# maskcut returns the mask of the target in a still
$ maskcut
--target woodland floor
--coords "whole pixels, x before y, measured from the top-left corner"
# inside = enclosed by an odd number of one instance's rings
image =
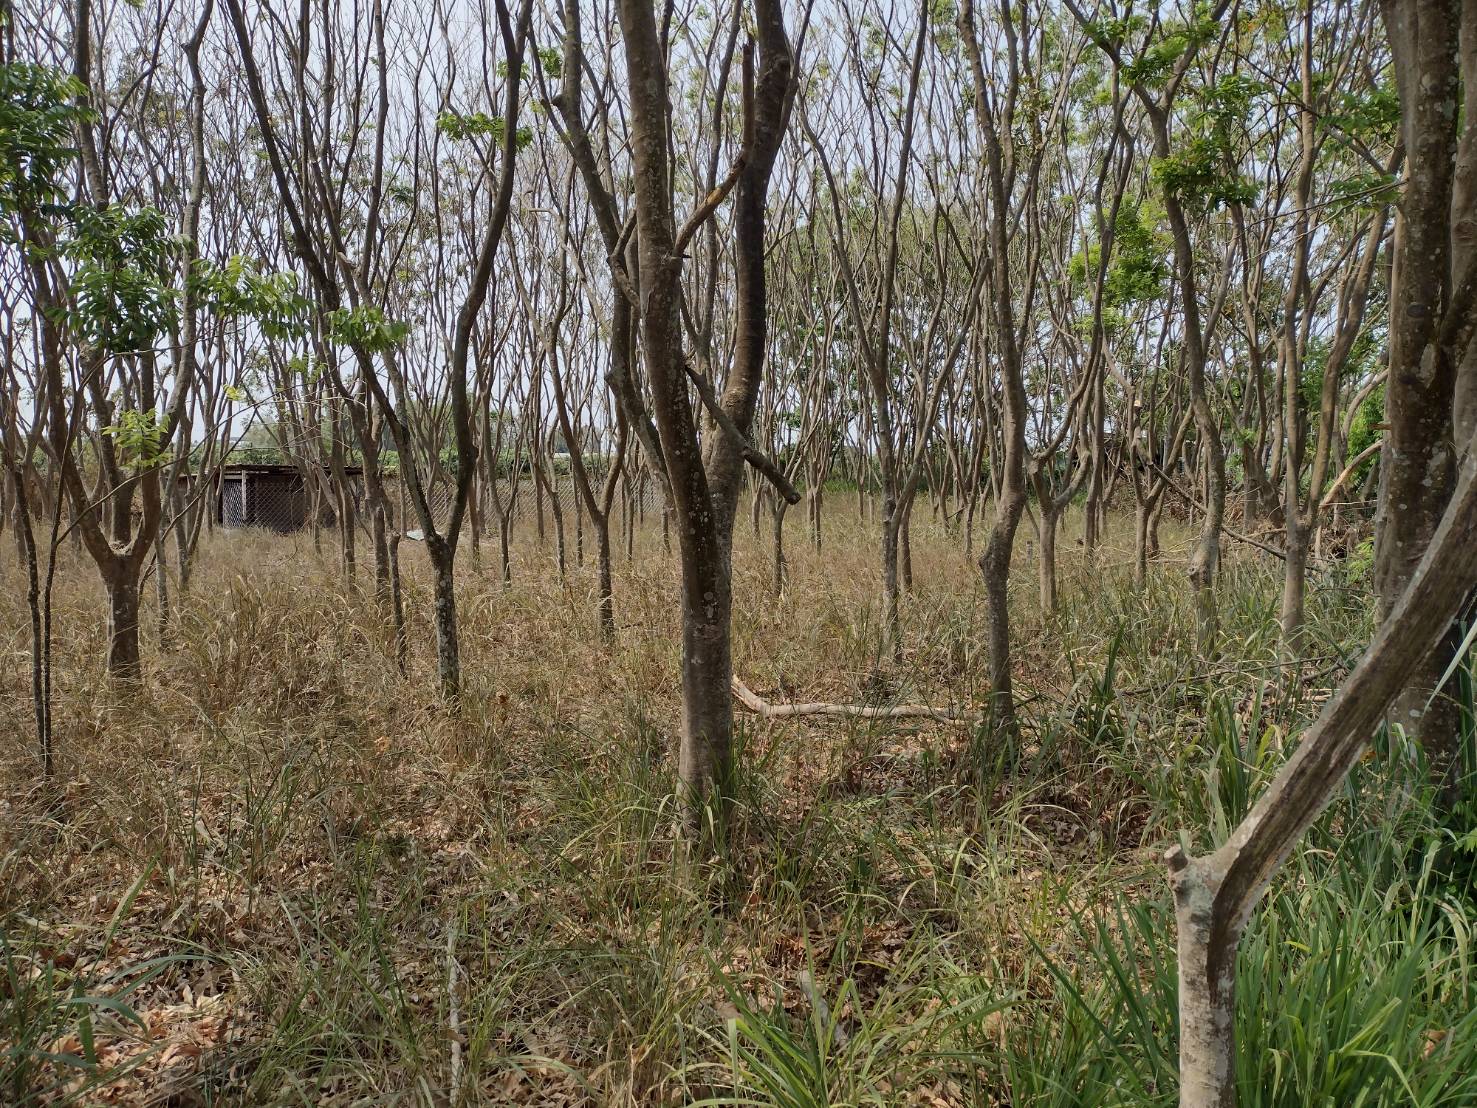
[[[0,557],[0,628],[6,651],[0,707],[0,1102],[126,1104],[678,1104],[738,1096],[757,1104],[1166,1104],[1173,952],[1158,858],[1179,827],[1213,840],[1317,707],[1369,631],[1366,588],[1343,568],[1320,571],[1309,605],[1315,632],[1304,665],[1282,665],[1275,630],[1278,569],[1251,551],[1226,558],[1221,653],[1197,655],[1181,566],[1186,535],[1166,522],[1164,559],[1144,592],[1131,588],[1131,519],[1115,520],[1107,547],[1089,564],[1073,518],[1061,543],[1061,611],[1041,613],[1027,523],[1014,576],[1016,667],[1027,723],[1019,745],[932,723],[740,719],[739,807],[730,857],[689,866],[673,848],[670,790],[677,673],[676,571],[653,527],[616,564],[617,645],[598,642],[591,557],[558,581],[551,550],[521,536],[506,589],[489,543],[480,570],[463,544],[459,595],[467,692],[455,715],[436,700],[425,565],[407,552],[410,671],[400,674],[374,597],[345,585],[330,543],[317,555],[310,537],[230,533],[206,537],[191,595],[162,647],[149,604],[144,687],[121,698],[103,680],[102,592],[84,556],[65,548],[56,586],[56,730],[62,803],[38,785],[29,718],[29,621],[10,534]],[[880,657],[875,528],[837,501],[818,554],[792,518],[788,591],[771,598],[768,545],[741,523],[736,558],[736,671],[766,699],[978,706],[984,693],[983,593],[960,537],[917,510],[903,663]],[[1410,1014],[1411,1071],[1476,1044],[1469,968],[1449,946],[1410,943],[1432,985]],[[1282,896],[1321,895],[1341,878],[1298,869]],[[1113,990],[1112,978],[1144,984],[1143,1012]],[[1115,1065],[1138,1082],[1109,1097]],[[1261,1102],[1299,1104],[1309,1085]]]

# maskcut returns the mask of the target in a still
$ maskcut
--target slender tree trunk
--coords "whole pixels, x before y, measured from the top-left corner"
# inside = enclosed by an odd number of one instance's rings
[[[49,652],[44,623],[38,552],[29,507],[24,472],[17,472],[15,486],[15,525],[27,572],[27,604],[31,619],[31,670],[33,707],[36,730],[36,739],[44,780],[49,781],[56,776],[50,724],[50,702],[46,678],[46,662]]]
[[[784,525],[788,504],[783,497],[776,496],[774,501],[772,529],[773,543],[773,568],[772,591],[774,597],[778,598],[784,593],[787,565],[784,544]]]
[[[1294,506],[1285,511],[1284,578],[1280,617],[1280,623],[1285,650],[1293,654],[1300,652],[1305,618],[1306,571],[1309,555],[1309,531]]]
[[[169,589],[165,534],[161,529],[154,542],[155,558],[156,594],[158,607],[157,620],[157,631],[160,649],[167,649],[170,639],[171,617],[171,602]]]
[[[1142,500],[1136,507],[1135,518],[1135,544],[1134,587],[1141,592],[1147,585],[1147,569],[1150,556],[1151,533],[1153,522],[1153,504]]]
[[[510,547],[513,521],[511,510],[499,523],[499,543],[502,583],[505,588],[511,587],[512,581]],[[561,556],[561,578],[562,576],[562,541],[560,548]]]
[[[996,519],[978,563],[986,590],[986,611],[991,711],[997,725],[1008,732],[1015,728],[1015,719],[1010,654],[1010,629],[1008,603],[1008,582],[1016,532],[1025,506],[1025,493],[1008,485],[1002,491]]]
[[[821,485],[816,485],[811,493],[812,503],[812,537],[813,547],[816,553],[820,553],[822,549],[822,526],[823,492]]]
[[[911,553],[911,516],[915,499],[910,497],[902,512],[899,527],[899,555],[901,582],[903,590],[911,593],[913,589],[913,571]]]
[[[902,659],[902,638],[899,603],[899,557],[900,521],[895,497],[889,492],[884,498],[882,509],[881,546],[884,612],[884,648],[897,663]]]
[[[1039,565],[1040,600],[1042,611],[1049,614],[1057,612],[1058,603],[1056,545],[1059,511],[1044,498],[1040,504],[1041,515],[1040,530],[1041,547]]]
[[[602,640],[607,643],[615,642],[616,632],[612,571],[611,544],[609,518],[607,514],[595,521],[598,549],[599,609],[599,626]]]
[[[443,697],[449,702],[455,701],[460,694],[461,684],[457,617],[454,584],[454,550],[443,541],[428,535],[426,544],[433,571],[433,606],[438,676]]]
[[[409,650],[408,636],[405,624],[403,599],[399,560],[400,533],[396,530],[391,534],[388,544],[388,554],[390,574],[390,592],[395,650],[397,666],[402,675],[407,671]]]

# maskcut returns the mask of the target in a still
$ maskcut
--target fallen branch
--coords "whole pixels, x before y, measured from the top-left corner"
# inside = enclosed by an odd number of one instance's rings
[[[746,709],[766,719],[778,719],[807,716],[818,716],[869,719],[897,719],[924,718],[955,725],[975,726],[983,721],[984,716],[978,713],[960,714],[926,705],[867,706],[820,702],[771,704],[752,690],[735,674],[732,678],[732,690],[735,696]]]

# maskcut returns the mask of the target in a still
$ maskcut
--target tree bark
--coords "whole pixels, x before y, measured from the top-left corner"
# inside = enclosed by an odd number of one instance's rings
[[[1382,0],[1401,106],[1401,130],[1408,156],[1408,176],[1396,221],[1390,314],[1389,363],[1385,400],[1387,425],[1381,462],[1374,578],[1381,616],[1389,615],[1429,545],[1450,496],[1457,459],[1453,444],[1457,357],[1441,337],[1450,322],[1470,330],[1466,319],[1452,317],[1453,195],[1460,79],[1457,0],[1412,4]],[[1434,689],[1457,641],[1453,635],[1423,657],[1395,704],[1392,717],[1424,746],[1436,778],[1444,780],[1455,763],[1457,722],[1454,703]],[[1470,43],[1477,12],[1467,3],[1465,33]],[[1471,316],[1469,305],[1455,315]]]
[[[141,661],[139,631],[139,613],[140,609],[138,567],[127,560],[120,559],[116,564],[103,568],[103,578],[109,606],[107,667],[110,678],[117,682],[134,683],[141,677]]]
[[[433,619],[436,643],[438,678],[442,695],[449,702],[454,702],[461,693],[461,675],[457,615],[454,585],[454,549],[438,536],[426,535],[426,545],[433,572]]]

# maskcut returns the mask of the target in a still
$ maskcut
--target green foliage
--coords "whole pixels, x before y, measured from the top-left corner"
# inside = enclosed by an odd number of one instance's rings
[[[1348,557],[1345,567],[1345,577],[1351,585],[1368,587],[1373,573],[1375,549],[1374,538],[1372,536],[1361,541]]]
[[[1131,35],[1141,32],[1148,26],[1147,18],[1140,15],[1117,18],[1104,17],[1088,20],[1084,25],[1084,30],[1089,40],[1103,49],[1116,51],[1123,47]]]
[[[102,208],[79,204],[72,212],[73,232],[65,248],[66,255],[78,263],[71,284],[73,300],[69,321],[80,338],[90,346],[110,354],[133,354],[152,350],[160,335],[176,325],[177,299],[172,280],[172,263],[178,249],[178,240],[170,234],[164,215],[152,207],[130,209],[114,203]]]
[[[114,440],[125,462],[140,470],[168,463],[170,455],[163,450],[168,434],[167,418],[157,410],[141,411],[129,408],[119,413],[116,423],[104,428],[104,433]]]
[[[557,48],[551,47],[542,47],[537,49],[538,60],[545,75],[556,80],[562,76],[562,67],[563,61],[561,52]]]
[[[956,0],[929,0],[931,30],[936,44],[942,53],[947,55],[957,52],[959,42],[957,24],[958,15]]]
[[[44,215],[67,211],[65,171],[78,154],[73,144],[73,128],[92,114],[76,102],[81,90],[76,79],[54,68],[17,62],[0,65],[0,214],[28,211]],[[11,226],[0,227],[0,235],[13,237]]]
[[[1250,203],[1257,195],[1256,183],[1237,171],[1240,139],[1255,99],[1270,92],[1267,84],[1234,73],[1197,92],[1187,121],[1188,137],[1177,140],[1173,153],[1153,160],[1151,172],[1157,184],[1191,210],[1203,214],[1229,205]]]
[[[1164,235],[1146,220],[1144,206],[1124,203],[1116,214],[1112,243],[1112,253],[1104,278],[1103,294],[1104,326],[1110,334],[1124,327],[1128,309],[1160,296],[1170,271],[1167,259],[1169,245]],[[1093,287],[1101,261],[1101,246],[1095,242],[1072,257],[1069,263],[1069,276],[1074,285]]]
[[[361,305],[354,308],[337,309],[328,313],[329,336],[332,341],[357,348],[361,348],[372,354],[387,352],[403,344],[409,336],[411,328],[408,323],[389,319],[379,307],[372,305]]]
[[[203,259],[196,262],[188,279],[192,292],[203,306],[223,316],[242,316],[254,319],[268,338],[278,340],[294,338],[305,333],[309,302],[298,290],[295,276],[289,273],[262,273],[252,260],[241,255],[234,255],[220,266]]]
[[[71,971],[58,966],[54,951],[47,957],[27,956],[26,947],[35,945],[8,924],[0,929],[0,1028],[0,1089],[5,1089],[12,1104],[74,1103],[100,1086],[118,1080],[128,1069],[149,1059],[148,1052],[121,1066],[104,1066],[96,1046],[99,1027],[119,1026],[146,1035],[150,1034],[137,1001],[154,980],[185,959],[171,955],[123,965],[106,973],[87,965]]]
[[[490,137],[499,146],[505,141],[506,124],[502,116],[490,116],[483,112],[463,113],[444,110],[438,115],[436,126],[444,134],[454,141],[469,141],[474,139]],[[515,133],[514,148],[521,151],[532,142],[533,134],[531,127],[520,126]]]
[[[1342,91],[1337,95],[1333,109],[1324,118],[1325,125],[1346,135],[1368,142],[1392,142],[1397,135],[1400,118],[1399,96],[1392,78],[1387,77],[1380,82]]]
[[[1382,436],[1380,426],[1385,420],[1384,400],[1385,396],[1385,385],[1381,383],[1371,390],[1369,394],[1361,404],[1351,423],[1348,447],[1350,455],[1356,455],[1366,449]]]
[[[1175,154],[1153,160],[1151,172],[1153,179],[1167,194],[1175,197],[1192,210],[1202,213],[1210,212],[1230,204],[1244,204],[1256,199],[1255,184],[1229,170],[1227,146],[1214,137],[1203,135],[1188,139]]]
[[[797,1021],[787,1013],[778,995],[769,1007],[754,1003],[729,981],[723,983],[737,1014],[727,1021],[727,1050],[735,1095],[696,1102],[700,1105],[772,1105],[776,1108],[822,1108],[895,1104],[900,1091],[925,1085],[944,1071],[944,1044],[967,1025],[981,1023],[1002,1007],[975,995],[948,1006],[925,989],[891,989],[869,1006],[853,980],[843,981],[831,999],[823,996],[808,971],[804,978],[809,1003],[808,1017]],[[924,975],[930,967],[927,953],[914,950],[898,978],[905,982]]]
[[[1220,26],[1209,14],[1205,4],[1198,4],[1192,18],[1182,23],[1169,23],[1160,38],[1145,44],[1137,57],[1127,61],[1124,67],[1124,75],[1130,82],[1151,88],[1158,87],[1168,80],[1180,59],[1188,52],[1211,40]],[[1113,21],[1105,28],[1099,28],[1095,37],[1100,41],[1111,41],[1114,34],[1124,36],[1135,27],[1130,20]]]

